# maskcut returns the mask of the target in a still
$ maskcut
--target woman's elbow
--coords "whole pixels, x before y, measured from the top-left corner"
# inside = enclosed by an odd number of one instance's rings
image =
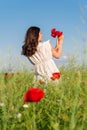
[[[60,59],[61,55],[59,55],[55,58],[57,59]]]
[[[52,51],[52,54],[54,58],[59,59],[60,58],[62,53],[60,52],[62,51]]]
[[[53,56],[54,58],[59,59],[60,59],[61,55],[62,54],[58,54],[58,55]]]

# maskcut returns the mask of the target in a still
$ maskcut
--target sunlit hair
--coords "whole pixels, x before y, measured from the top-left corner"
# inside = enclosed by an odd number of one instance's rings
[[[27,30],[25,37],[24,44],[22,47],[22,54],[28,57],[28,56],[32,56],[34,53],[35,55],[35,53],[37,50],[38,40],[40,29],[41,28],[33,26],[31,27]]]

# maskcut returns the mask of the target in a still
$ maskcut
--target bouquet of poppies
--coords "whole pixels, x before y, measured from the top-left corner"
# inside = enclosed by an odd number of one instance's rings
[[[57,31],[54,27],[51,31],[51,36],[55,38],[56,36],[59,37],[64,33],[60,31]]]

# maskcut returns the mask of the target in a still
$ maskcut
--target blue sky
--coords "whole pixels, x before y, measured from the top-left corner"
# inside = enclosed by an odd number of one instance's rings
[[[33,25],[35,26],[39,26],[40,27],[43,34],[43,41],[50,39],[51,43],[55,46],[55,42],[56,40],[50,36],[51,29],[55,27],[58,30],[63,31],[64,37],[65,37],[63,45],[63,50],[61,59],[55,61],[58,65],[63,60],[64,60],[69,56],[78,53],[80,57],[81,56],[83,52],[83,48],[85,47],[85,34],[87,34],[87,26],[85,22],[86,18],[87,10],[87,0],[36,0],[13,0],[15,1],[9,0],[0,0],[0,59],[1,69],[8,67],[9,64],[14,67],[16,64],[16,68],[19,63],[23,61],[23,65],[26,62],[30,67],[31,65],[25,56],[21,56],[21,48],[23,44],[25,33],[28,28],[29,27]]]

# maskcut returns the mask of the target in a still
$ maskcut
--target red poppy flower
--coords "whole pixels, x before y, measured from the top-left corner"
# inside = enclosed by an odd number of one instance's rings
[[[56,72],[54,74],[53,72],[51,79],[53,80],[61,78],[60,77],[60,72]]]
[[[9,73],[5,73],[5,76],[6,78],[10,78],[10,74]]]
[[[55,38],[56,36],[60,37],[63,33],[64,32],[56,31],[56,29],[54,27],[51,31],[51,36]]]
[[[23,97],[24,102],[39,102],[44,96],[44,91],[40,88],[30,88],[24,95],[24,99]]]
[[[54,27],[51,31],[51,35],[52,37],[56,37],[56,29]]]
[[[62,32],[58,31],[56,31],[56,36],[60,37],[62,34]]]

